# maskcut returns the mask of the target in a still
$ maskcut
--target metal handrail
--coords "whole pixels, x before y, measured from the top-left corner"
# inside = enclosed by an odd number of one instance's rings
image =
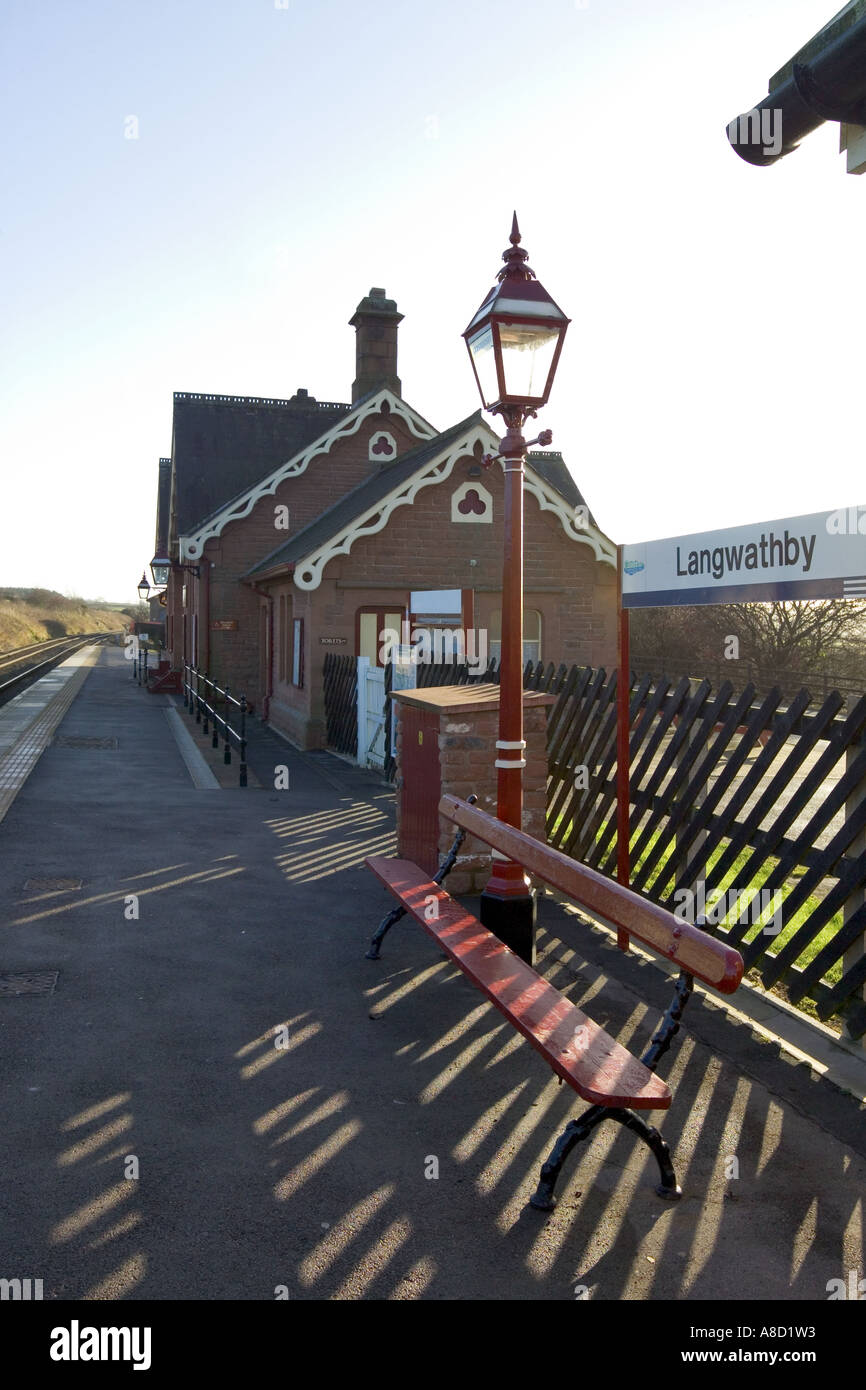
[[[139,686],[143,685],[147,688],[148,680],[148,646],[139,646],[133,655],[133,665],[132,676]]]
[[[236,740],[240,759],[239,770],[239,786],[244,787],[248,786],[246,725],[247,703],[245,694],[238,697],[231,695],[229,687],[221,687],[205,672],[200,671],[190,663],[183,662],[183,704],[188,710],[191,718],[202,725],[202,732],[207,735],[212,724],[212,748],[219,749],[220,730],[224,739],[223,763],[231,765],[231,740]],[[234,727],[227,717],[233,705],[239,712],[238,727]],[[222,703],[225,713],[220,715],[217,704],[218,699]],[[212,693],[212,702],[207,697]]]

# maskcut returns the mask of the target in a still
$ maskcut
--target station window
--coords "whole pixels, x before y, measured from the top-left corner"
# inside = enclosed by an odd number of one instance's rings
[[[277,637],[278,653],[278,678],[281,683],[285,683],[287,679],[287,604],[286,597],[283,593],[279,598],[278,617],[278,633]]]
[[[302,688],[304,683],[304,618],[294,618],[292,626],[293,639],[292,650],[292,676],[291,681],[294,686]]]

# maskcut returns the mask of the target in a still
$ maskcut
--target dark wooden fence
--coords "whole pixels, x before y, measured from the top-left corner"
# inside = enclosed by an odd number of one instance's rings
[[[648,675],[632,684],[630,703],[630,842],[632,887],[656,901],[685,911],[688,891],[709,900],[724,894],[731,910],[718,909],[719,922],[710,928],[738,947],[764,987],[781,986],[788,999],[824,1020],[841,1013],[848,1035],[859,1039],[866,1031],[866,747],[866,696],[846,701],[838,691],[815,703],[807,689],[786,700],[777,688],[759,699],[752,685],[737,693],[727,681],[714,693],[709,681],[653,681]],[[565,674],[549,723],[548,836],[553,844],[603,872],[616,872],[616,677],[586,668]],[[755,923],[761,894],[772,911]]]
[[[848,1037],[862,1038],[866,1030],[866,698],[834,692],[814,701],[807,688],[788,698],[777,688],[760,697],[751,683],[737,692],[728,680],[714,692],[710,681],[653,679],[633,677],[630,695],[630,820],[631,886],[651,899],[686,913],[691,892],[695,908],[720,896],[732,907],[707,927],[739,948],[755,981],[780,988],[789,1000],[823,1021],[840,1014]],[[616,869],[616,675],[598,669],[537,664],[525,667],[524,687],[558,695],[548,720],[548,839],[553,845],[609,875]],[[494,661],[480,677],[454,664],[418,667],[419,686],[499,680]],[[761,896],[774,910],[756,921]]]
[[[355,757],[357,750],[357,662],[355,656],[327,652],[324,661],[324,698],[327,745],[335,751]]]

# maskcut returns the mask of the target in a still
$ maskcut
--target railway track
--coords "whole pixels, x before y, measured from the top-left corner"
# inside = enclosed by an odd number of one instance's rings
[[[119,629],[117,633],[99,633],[54,639],[14,649],[0,654],[0,705],[66,658],[83,647],[96,642],[114,638],[121,633]]]

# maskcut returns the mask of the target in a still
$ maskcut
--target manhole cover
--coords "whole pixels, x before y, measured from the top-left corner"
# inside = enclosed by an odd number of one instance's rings
[[[23,885],[25,891],[67,891],[82,888],[82,880],[74,878],[29,878]]]
[[[104,749],[115,750],[119,747],[117,737],[59,736],[54,739],[55,746],[70,748],[87,749]]]
[[[27,994],[44,994],[53,993],[58,977],[59,971],[36,971],[13,974],[0,974],[0,996],[15,996]]]

